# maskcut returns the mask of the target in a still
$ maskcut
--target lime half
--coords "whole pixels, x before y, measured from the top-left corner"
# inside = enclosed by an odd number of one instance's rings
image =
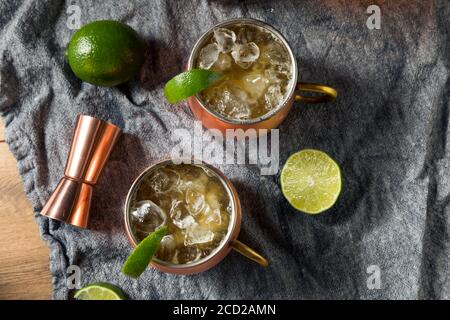
[[[170,103],[176,103],[181,101],[199,92],[208,87],[221,78],[221,74],[213,71],[201,69],[193,69],[179,74],[167,82],[164,88],[164,92],[165,96]]]
[[[281,173],[281,183],[282,193],[291,205],[298,210],[310,214],[318,214],[332,207],[338,198],[341,190],[341,176],[340,169],[336,162],[324,152],[318,150],[306,149],[291,155],[286,162]]]
[[[124,294],[121,289],[115,286],[108,283],[95,283],[86,286],[76,291],[74,298],[81,300],[125,300],[126,298]]]
[[[153,257],[160,245],[162,239],[165,235],[167,230],[167,226],[162,226],[142,240],[130,255],[125,262],[122,268],[122,273],[128,276],[133,278],[137,278],[145,271]]]

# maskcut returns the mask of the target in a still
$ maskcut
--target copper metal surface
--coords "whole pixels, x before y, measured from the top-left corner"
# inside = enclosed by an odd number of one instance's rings
[[[196,62],[200,51],[209,40],[211,35],[215,29],[221,27],[225,28],[229,26],[238,24],[249,25],[253,25],[265,29],[270,32],[282,42],[288,51],[292,67],[292,78],[288,92],[284,100],[274,109],[260,117],[252,119],[230,119],[207,107],[205,103],[198,94],[188,98],[188,104],[195,117],[202,122],[204,127],[218,129],[224,133],[226,129],[241,129],[246,130],[251,128],[258,129],[270,129],[277,128],[286,117],[295,101],[299,101],[305,103],[315,103],[332,101],[336,98],[337,94],[336,90],[325,85],[301,82],[297,83],[298,69],[296,59],[290,46],[287,41],[281,33],[269,24],[258,20],[246,18],[240,18],[224,21],[212,27],[201,36],[194,46],[190,54],[187,66],[187,71],[196,67]],[[299,94],[303,91],[304,92],[308,91],[323,94],[319,96],[303,96]]]
[[[242,211],[240,201],[236,189],[228,178],[218,169],[204,162],[196,161],[194,165],[199,165],[207,168],[214,172],[223,184],[231,200],[232,204],[231,217],[228,232],[221,244],[208,256],[196,262],[185,264],[174,264],[154,258],[151,263],[152,266],[161,271],[169,273],[184,275],[199,273],[207,270],[213,267],[223,260],[233,248],[237,251],[256,262],[264,266],[268,264],[267,260],[247,246],[237,241],[240,230],[242,219]],[[150,166],[139,175],[133,183],[130,189],[126,200],[124,214],[127,235],[134,248],[138,243],[132,232],[130,222],[130,211],[132,198],[143,179],[149,174],[160,167],[173,162],[172,160],[164,160]],[[240,247],[237,243],[242,244]]]
[[[50,218],[66,222],[76,226],[86,228],[88,224],[91,199],[93,192],[93,187],[96,183],[101,172],[120,134],[120,129],[114,125],[86,115],[78,115],[72,139],[72,142],[65,169],[65,174],[42,210],[41,214]]]

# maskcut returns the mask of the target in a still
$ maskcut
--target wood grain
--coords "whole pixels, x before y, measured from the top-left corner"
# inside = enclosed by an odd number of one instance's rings
[[[0,119],[0,142],[4,142],[5,140],[5,132],[3,122],[1,118]]]
[[[37,225],[34,218],[31,205],[25,195],[20,177],[17,171],[16,162],[5,141],[3,122],[0,119],[0,157],[0,256],[0,299],[49,299],[51,295],[51,278],[49,268],[49,261],[48,250],[44,242],[40,239]]]

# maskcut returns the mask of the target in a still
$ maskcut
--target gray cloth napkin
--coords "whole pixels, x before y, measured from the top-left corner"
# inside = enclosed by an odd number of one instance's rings
[[[80,266],[82,286],[99,280],[117,284],[133,299],[271,299],[362,298],[411,299],[450,298],[449,228],[450,215],[449,56],[450,5],[448,1],[373,1],[381,7],[381,30],[366,27],[368,1],[112,1],[91,1],[9,0],[0,2],[0,108],[6,127],[7,142],[17,161],[27,195],[32,202],[42,237],[49,245],[54,299],[68,299],[73,292],[66,286],[69,265]],[[167,157],[175,143],[171,138],[174,128],[184,128],[192,132],[193,117],[186,105],[172,106],[163,99],[162,88],[167,80],[182,70],[193,44],[204,31],[215,23],[234,17],[253,17],[273,25],[287,37],[298,59],[300,80],[330,84],[339,91],[336,103],[313,105],[296,105],[280,128],[280,166],[293,153],[304,148],[319,148],[334,157],[343,169],[343,191],[337,204],[325,214],[310,216],[295,211],[281,195],[278,175],[262,176],[257,165],[225,165],[219,166],[234,183],[242,200],[244,215],[240,238],[270,259],[270,267],[263,268],[234,252],[215,268],[195,276],[176,276],[149,269],[137,281],[123,276],[119,271],[131,249],[125,235],[122,209],[128,189],[136,176],[155,160]],[[82,230],[38,215],[63,173],[76,114],[92,115],[115,123],[124,131],[96,187],[89,230]],[[72,34],[74,8],[78,5],[82,24],[101,19],[115,19],[126,23],[138,31],[148,46],[147,60],[139,76],[129,83],[113,88],[96,87],[82,82],[74,76],[64,58],[64,51]],[[372,272],[379,269],[381,289],[370,286]]]

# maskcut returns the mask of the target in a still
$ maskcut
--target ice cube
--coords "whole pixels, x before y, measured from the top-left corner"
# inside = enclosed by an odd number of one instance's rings
[[[210,230],[207,228],[200,226],[197,224],[189,227],[186,231],[184,244],[187,246],[197,244],[209,243],[210,242],[214,239],[214,233]]]
[[[231,67],[232,59],[230,55],[225,53],[220,53],[218,58],[214,64],[213,67],[214,70],[220,71],[224,71],[230,68]]]
[[[234,60],[241,68],[246,69],[250,67],[259,57],[260,53],[259,47],[253,42],[242,44],[236,44],[233,48],[231,54]]]
[[[234,92],[228,91],[224,91],[223,93],[221,102],[219,104],[219,109],[222,109],[225,114],[233,118],[240,119],[245,119],[250,117],[251,111],[248,105],[245,101],[248,99],[248,95],[245,91],[236,89],[232,91]]]
[[[194,216],[198,215],[205,207],[205,198],[203,194],[191,188],[189,188],[186,192],[186,201],[187,205],[186,207],[190,214]]]
[[[202,171],[198,171],[196,176],[192,177],[191,181],[188,182],[189,186],[191,189],[203,194],[206,192],[206,186],[208,182],[208,177],[204,171],[200,170]]]
[[[271,110],[279,105],[282,101],[284,97],[281,91],[280,85],[276,84],[272,84],[268,89],[265,95],[265,107],[267,110]]]
[[[173,257],[171,261],[171,262],[175,264],[179,264],[179,261],[178,256],[179,252],[178,249],[176,249]]]
[[[214,30],[214,38],[217,44],[220,51],[221,52],[226,53],[230,52],[233,48],[235,44],[236,40],[236,36],[234,32],[230,30],[223,28],[218,28]]]
[[[252,29],[244,27],[239,29],[236,42],[243,44],[250,42],[255,41],[255,33]]]
[[[164,249],[165,250],[174,251],[174,250],[176,247],[176,242],[174,236],[170,234],[163,237],[161,241],[160,247]]]
[[[180,177],[179,173],[173,170],[169,169],[164,169],[164,170],[169,178],[170,182],[172,187],[178,185],[180,181]]]
[[[196,220],[192,217],[187,209],[184,205],[182,201],[173,200],[171,208],[170,211],[170,216],[174,225],[181,229],[185,229],[192,225],[196,224]]]
[[[149,181],[151,188],[157,193],[165,192],[169,189],[169,185],[170,183],[169,178],[165,173],[161,171],[157,171],[150,176]]]
[[[275,41],[273,41],[263,48],[262,52],[262,56],[264,60],[265,61],[272,65],[280,65],[284,66],[284,65],[288,66],[289,62],[289,57],[288,59],[287,53],[284,47],[279,43]]]
[[[243,103],[247,102],[249,100],[249,96],[247,92],[239,87],[235,86],[231,86],[228,91],[229,95],[228,98],[232,100],[237,100]]]
[[[252,73],[245,76],[244,76],[242,80],[243,86],[244,89],[253,97],[257,99],[263,95],[269,83],[268,79],[265,78],[262,74],[256,73]]]
[[[218,111],[222,114],[228,117],[238,119],[245,119],[250,117],[251,111],[250,106],[257,102],[251,97],[243,90],[238,87],[225,85],[215,90],[208,90],[208,93],[205,97],[207,102],[215,108]]]
[[[219,47],[216,43],[212,43],[207,45],[201,49],[199,57],[199,64],[200,68],[205,69],[210,69],[213,64],[218,60],[219,56],[219,51],[220,53]]]
[[[266,69],[264,73],[265,73],[265,76],[269,83],[277,83],[277,84],[282,82],[282,78],[285,77],[282,73],[276,70],[272,69]]]
[[[173,222],[178,228],[182,229],[182,230],[187,228],[195,224],[197,224],[196,223],[195,219],[192,216],[188,215],[190,216],[186,216],[184,219],[180,220],[173,220]]]
[[[170,190],[179,183],[180,178],[177,172],[170,170],[158,170],[149,177],[149,184],[152,189],[158,194],[165,193]]]
[[[159,227],[167,223],[167,216],[163,209],[162,209],[153,202],[149,200],[144,200],[136,203],[134,207],[131,212],[132,216],[135,221],[135,229],[141,232],[149,234]]]
[[[239,106],[234,107],[230,113],[230,115],[232,118],[239,119],[248,119],[250,116],[250,112],[249,108],[245,105],[243,104],[237,105]]]
[[[175,253],[176,247],[176,243],[175,239],[173,235],[167,235],[162,238],[159,249],[158,250],[158,256],[163,257],[164,260],[169,261],[173,258]]]
[[[219,225],[222,223],[221,213],[220,209],[212,209],[214,210],[209,210],[209,214],[207,218],[206,219],[206,223],[208,224],[213,223]]]
[[[162,222],[158,226],[166,222],[167,216],[163,209],[162,209],[150,200],[144,200],[136,203],[131,213],[133,217],[135,217],[139,222],[143,222],[150,219]]]
[[[221,205],[221,204],[217,195],[219,191],[216,190],[218,189],[212,189],[214,190],[210,190],[206,195],[206,200],[208,204],[211,209],[220,209]]]
[[[182,201],[173,200],[171,206],[171,208],[169,214],[172,219],[179,219],[183,218],[188,215],[188,213],[184,206]]]

